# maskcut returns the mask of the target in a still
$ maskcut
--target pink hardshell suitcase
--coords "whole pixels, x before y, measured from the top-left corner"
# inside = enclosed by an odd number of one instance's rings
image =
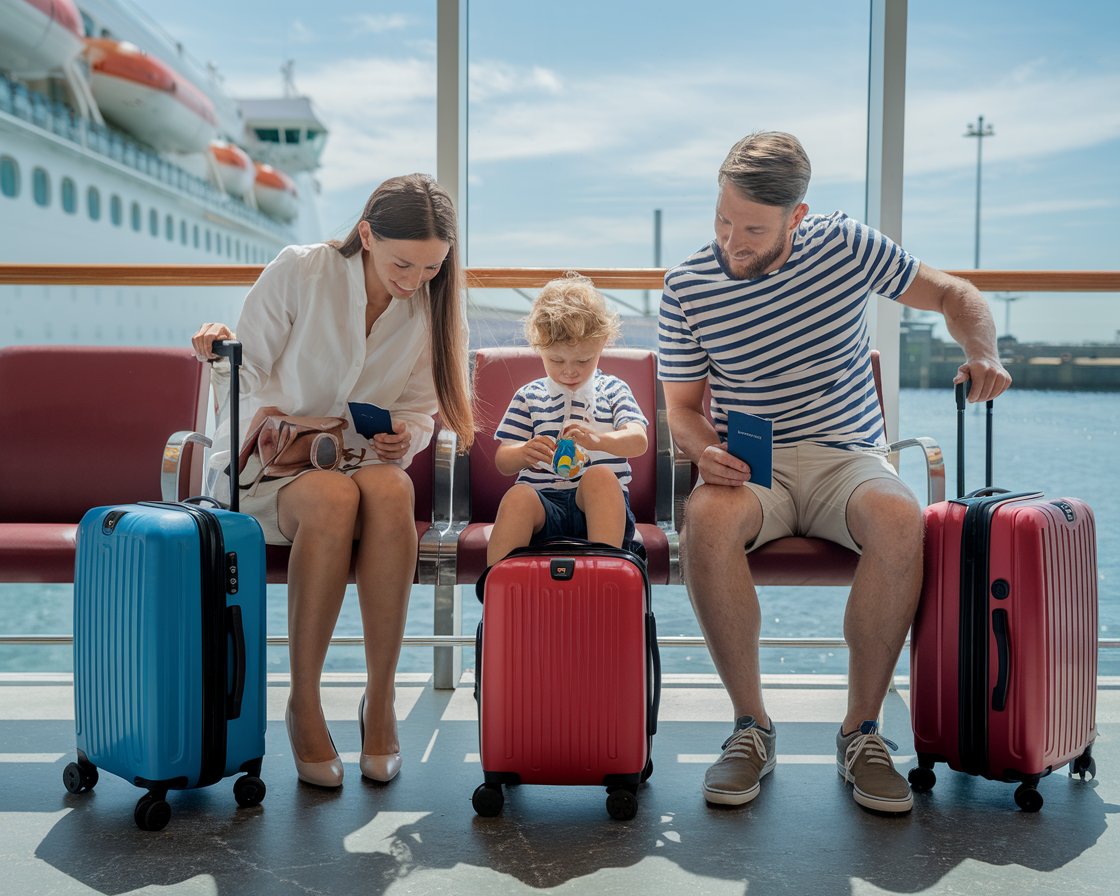
[[[987,488],[927,508],[923,589],[911,636],[911,712],[918,766],[909,773],[910,784],[919,793],[935,786],[934,763],[946,762],[950,768],[995,780],[1019,783],[1014,800],[1023,811],[1038,812],[1044,801],[1036,786],[1041,778],[1068,762],[1071,775],[1096,775],[1091,750],[1095,735],[1098,611],[1095,523],[1091,507],[1077,498],[1048,498],[1037,492],[1013,493],[991,487],[991,401],[987,408]],[[957,386],[958,434],[958,494],[963,493],[964,383]]]

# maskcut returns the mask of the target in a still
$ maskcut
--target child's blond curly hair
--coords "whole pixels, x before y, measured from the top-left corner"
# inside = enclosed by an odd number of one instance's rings
[[[538,351],[558,343],[575,344],[591,339],[605,339],[605,344],[613,343],[621,331],[621,320],[617,313],[608,309],[604,298],[590,279],[575,272],[568,272],[565,276],[551,280],[542,288],[525,322],[525,333],[528,344]]]

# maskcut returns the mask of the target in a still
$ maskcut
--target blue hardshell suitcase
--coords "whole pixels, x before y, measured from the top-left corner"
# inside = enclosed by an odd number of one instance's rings
[[[133,818],[143,830],[161,830],[170,819],[167,790],[202,787],[243,772],[233,787],[239,805],[258,805],[266,791],[259,775],[265,748],[265,546],[261,528],[253,517],[232,510],[207,508],[190,503],[145,502],[92,508],[79,523],[74,581],[74,677],[77,760],[64,771],[64,786],[74,794],[94,787],[100,768],[148,790],[137,804]],[[231,356],[231,386],[236,396],[240,344],[229,343],[214,350]],[[231,419],[231,432],[238,432],[237,420]],[[230,488],[235,509],[237,488]]]

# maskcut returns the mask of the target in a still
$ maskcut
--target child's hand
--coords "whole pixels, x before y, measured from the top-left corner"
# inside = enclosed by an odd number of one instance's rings
[[[556,441],[549,436],[535,436],[521,446],[523,468],[530,468],[539,463],[551,464],[556,448]]]
[[[565,427],[561,434],[562,438],[571,438],[575,444],[586,449],[591,449],[600,443],[601,439],[598,433],[584,423],[572,422]]]

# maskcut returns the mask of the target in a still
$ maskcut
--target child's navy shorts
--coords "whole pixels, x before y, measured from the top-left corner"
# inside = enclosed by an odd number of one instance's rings
[[[542,529],[533,536],[531,543],[536,544],[550,538],[565,537],[587,538],[586,515],[576,504],[576,488],[569,489],[550,489],[538,490],[537,494],[544,508],[545,520]],[[623,543],[623,547],[629,547],[634,537],[636,520],[629,506],[628,492],[624,491],[626,522]]]

